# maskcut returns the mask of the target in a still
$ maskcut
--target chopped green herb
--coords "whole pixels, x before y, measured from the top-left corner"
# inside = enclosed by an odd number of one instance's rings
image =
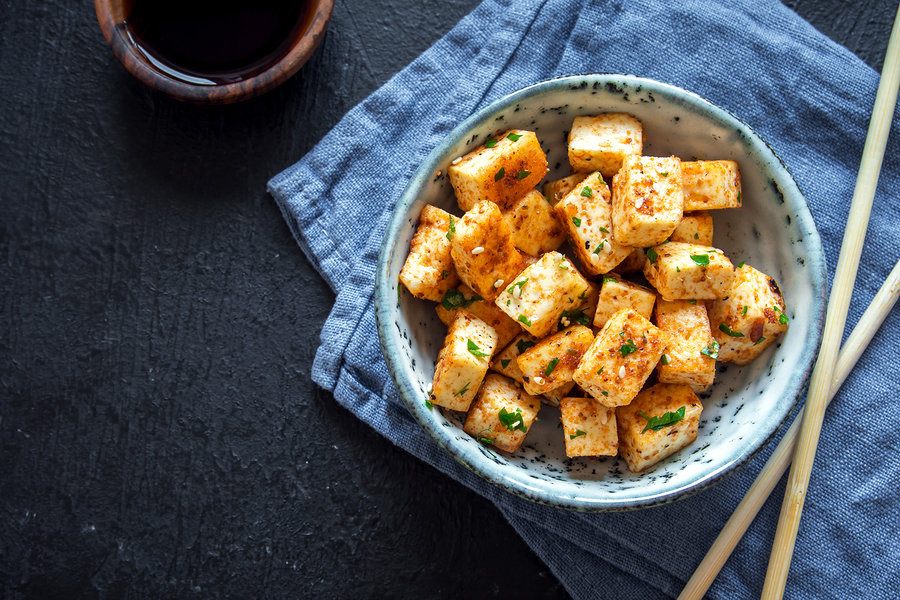
[[[586,295],[587,291],[583,291],[581,295],[578,296],[578,299],[581,300],[587,300],[587,296]]]
[[[542,195],[542,196],[547,203],[552,205],[552,204],[549,199],[548,199],[546,195]]]
[[[648,429],[656,431],[673,424],[684,419],[685,411],[686,406],[681,406],[677,411],[664,413],[662,416],[656,416],[650,417],[640,410],[638,413],[648,421],[641,433],[645,433]]]
[[[531,174],[531,172],[529,171],[519,171],[517,176],[518,180],[521,180],[525,178]]]
[[[494,444],[494,441],[488,438],[482,437],[478,439],[483,443],[488,444]]]
[[[518,430],[523,432],[527,432],[527,428],[524,423],[524,419],[520,408],[517,408],[514,413],[508,412],[505,407],[499,410],[498,417],[502,425],[504,425],[510,431]]]
[[[501,365],[503,369],[506,369],[511,361],[511,359],[501,359]]]
[[[742,268],[744,266],[745,262],[746,261],[742,261],[738,264],[737,268]]]
[[[524,352],[531,347],[535,346],[535,342],[523,339],[516,342],[517,349],[520,354]]]
[[[501,167],[496,173],[494,177],[494,181],[496,182],[502,179],[505,175],[505,167]]]
[[[471,382],[467,382],[458,392],[454,393],[454,396],[459,396],[463,394],[468,390],[470,383]]]
[[[600,226],[599,229],[601,232],[609,234],[610,232],[609,230],[604,227]]]
[[[605,284],[608,282],[618,283],[618,279],[616,277],[612,276],[604,276],[602,279],[602,283]]]
[[[717,360],[720,346],[717,341],[713,340],[710,344],[700,351],[700,353],[709,357]]]
[[[659,175],[665,178],[666,177],[668,177],[669,173],[667,172],[659,172]]]
[[[554,358],[550,360],[550,361],[544,371],[544,376],[549,377],[554,370],[558,364],[560,360],[559,358]]]
[[[557,265],[559,269],[565,270],[568,269],[568,263],[567,261],[564,257]]]
[[[699,234],[697,233],[696,232],[693,236],[694,239],[699,239]]]
[[[646,248],[645,253],[647,257],[651,264],[655,264],[657,262],[658,256],[657,252],[652,248]]]
[[[692,305],[696,305],[697,303],[696,299],[691,299],[687,301],[689,302],[688,303]]]
[[[470,353],[475,356],[481,358],[489,356],[489,354],[481,351],[477,344],[474,343],[471,339],[467,339],[467,348]]]
[[[623,357],[635,352],[639,349],[630,337],[626,343],[621,346],[620,351]]]
[[[573,215],[572,220],[573,224],[574,223],[576,227],[580,227],[581,225],[581,219],[578,217],[574,217]]]
[[[561,318],[568,318],[572,322],[577,323],[584,326],[590,326],[591,322],[591,318],[582,310],[578,310],[576,311],[563,311]]]
[[[738,191],[737,196],[737,200],[740,204],[741,200],[741,191]]]
[[[744,316],[747,314],[748,310],[748,305],[744,305],[743,308],[741,315]]]
[[[487,148],[492,148],[497,144],[497,140],[494,138],[489,137],[485,142],[484,145]]]
[[[426,399],[425,402],[425,404],[428,409],[432,409],[433,407],[433,406],[432,402],[428,399]]]
[[[789,321],[789,319],[785,313],[777,306],[773,306],[774,310],[777,312],[781,313],[779,317],[779,323],[783,324],[787,324]]]
[[[520,323],[521,322],[527,326],[532,326],[532,322],[527,318],[525,314],[520,314],[517,319]]]
[[[624,331],[620,331],[618,335],[621,337],[624,336],[625,332]]]
[[[450,289],[445,294],[441,302],[441,306],[447,310],[454,310],[458,308],[466,308],[476,301],[480,301],[484,299],[476,294],[467,299],[465,297],[458,289]]]
[[[600,251],[604,248],[605,244],[605,240],[601,240],[599,244],[592,253],[595,254],[599,255]]]
[[[766,338],[765,337],[761,337],[753,344],[756,345],[757,345],[763,342]]]
[[[602,372],[604,368],[602,365],[599,370],[598,368],[597,374],[600,375]]]
[[[454,234],[456,230],[455,229],[455,224],[453,216],[451,214],[450,218],[450,222],[449,229],[445,237],[449,240],[453,239],[452,238],[452,234]]]
[[[729,326],[725,323],[721,323],[718,327],[719,330],[732,337],[739,338],[744,337],[744,334],[731,330]]]
[[[604,391],[601,391],[601,394],[606,397],[608,397],[608,392]]]
[[[525,278],[511,285],[506,291],[510,294],[514,294],[514,289],[517,287],[521,290],[528,280],[528,278]]]
[[[697,265],[705,266],[709,264],[709,254],[699,254],[697,255],[690,255],[690,257]]]
[[[442,270],[441,276],[441,280],[444,280],[449,275],[449,271],[445,270]]]
[[[680,273],[680,267],[676,266],[676,272]]]
[[[578,437],[586,435],[586,432],[582,430],[576,428],[576,432],[577,433],[569,435],[570,439],[574,439]]]
[[[668,355],[664,354],[662,354],[661,358],[660,356],[660,361],[662,365],[668,365],[670,361]]]
[[[515,142],[519,140],[522,136],[522,134],[511,133],[507,136],[511,141]]]
[[[581,196],[588,197],[593,197],[592,189],[589,187],[585,186],[581,191]]]

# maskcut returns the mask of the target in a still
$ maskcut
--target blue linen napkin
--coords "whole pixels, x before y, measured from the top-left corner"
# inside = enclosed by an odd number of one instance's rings
[[[719,485],[673,504],[626,513],[584,515],[540,506],[493,487],[449,458],[405,411],[381,357],[373,310],[373,288],[379,244],[391,210],[419,162],[457,123],[492,100],[534,82],[561,75],[588,72],[619,72],[648,77],[689,89],[736,114],[764,137],[786,162],[807,197],[832,269],[838,254],[878,78],[874,71],[775,0],[669,2],[657,0],[586,2],[582,0],[485,1],[436,44],[355,108],[304,159],[271,180],[268,187],[302,249],[338,296],[324,328],[311,376],[343,405],[390,440],[494,502],[508,520],[576,598],[675,598],[762,466],[774,445]],[[891,370],[900,340],[900,312],[895,308],[828,411],[787,586],[787,598],[895,598],[900,586],[900,540],[897,511],[900,506],[900,409]],[[848,333],[900,255],[900,211],[892,193],[900,184],[897,120],[887,152],[848,320]],[[782,481],[709,591],[710,598],[747,598],[760,593],[784,488]]]

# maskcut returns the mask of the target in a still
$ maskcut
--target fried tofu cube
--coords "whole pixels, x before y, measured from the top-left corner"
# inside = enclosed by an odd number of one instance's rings
[[[587,281],[566,257],[556,251],[546,253],[534,264],[528,267],[503,288],[501,293],[495,300],[496,305],[505,313],[515,320],[529,333],[539,338],[543,337],[555,327],[564,310],[577,305],[579,297],[587,293],[589,286]]]
[[[474,398],[483,379],[488,370],[490,358],[496,346],[497,339],[496,332],[487,324],[464,310],[460,310],[449,328],[442,347],[437,358],[430,400],[433,404],[457,411],[466,411]]]
[[[665,300],[692,299],[700,299],[711,300],[725,297],[729,292],[734,275],[733,265],[721,250],[708,246],[678,242],[671,242],[656,246],[647,250],[647,259],[643,270],[645,277]]]
[[[782,334],[788,329],[789,318],[785,313],[785,302],[777,282],[771,277],[746,264],[742,264],[735,272],[734,279],[726,298],[710,303],[709,314],[713,335],[719,344],[719,360],[732,362],[741,365],[747,364],[758,356]]]
[[[574,381],[571,381],[561,386],[540,395],[542,402],[551,406],[558,407],[562,398],[567,397],[575,386]]]
[[[461,280],[480,296],[487,300],[493,300],[510,281],[526,267],[515,246],[509,226],[503,217],[497,205],[491,202],[480,202],[455,222],[455,230],[451,230],[451,257]]]
[[[735,161],[727,160],[714,160],[712,161],[687,161],[682,163],[684,198],[684,211],[691,211],[736,208],[742,206],[741,193],[741,178],[738,165]]]
[[[616,409],[604,406],[592,398],[565,397],[559,402],[567,457],[592,456],[616,456],[618,448],[618,438],[616,418]]]
[[[566,239],[566,234],[555,214],[553,207],[545,200],[544,196],[535,190],[531,190],[513,204],[509,209],[502,211],[511,229],[514,242],[517,248],[530,255],[537,256],[543,253],[558,249]]]
[[[639,393],[631,404],[616,409],[619,449],[620,454],[624,457],[631,471],[637,473],[645,470],[690,444],[697,438],[702,404],[689,386],[659,383]]]
[[[563,311],[559,324],[564,328],[577,324],[579,325],[590,326],[598,304],[600,286],[588,281],[589,288],[587,292],[576,298],[576,307],[572,309],[568,309]]]
[[[631,308],[646,319],[650,319],[656,299],[656,294],[645,287],[608,274],[603,279],[596,309],[593,318],[593,325],[601,329],[613,314],[625,308]]]
[[[450,241],[447,236],[449,230],[451,214],[431,205],[425,205],[421,211],[418,225],[410,244],[410,251],[399,275],[399,279],[413,295],[419,298],[435,301],[440,301],[446,291],[457,286],[459,282],[450,253]]]
[[[649,247],[664,242],[677,227],[683,216],[683,194],[681,180],[681,161],[676,157],[627,156],[617,174],[613,177],[612,208],[613,235],[616,242],[624,246]]]
[[[582,181],[586,178],[587,174],[583,173],[576,173],[547,183],[542,187],[543,195],[550,204],[555,206],[567,193],[573,189]]]
[[[713,220],[711,215],[705,211],[698,211],[684,214],[683,218],[670,237],[670,241],[690,243],[711,246],[713,238]]]
[[[714,339],[711,331],[706,307],[704,301],[688,300],[668,301],[661,299],[656,304],[655,317],[657,327],[668,334],[670,343],[657,368],[658,382],[689,385],[694,392],[701,392],[713,383],[715,375],[715,360],[718,350],[718,344]]]
[[[612,233],[612,207],[609,188],[599,172],[591,174],[554,206],[558,217],[572,241],[571,245],[583,270],[591,276],[607,273],[628,256],[632,249],[623,246],[614,240]]]
[[[524,382],[522,371],[519,368],[515,358],[536,344],[537,338],[522,331],[517,325],[516,327],[520,334],[507,345],[499,352],[494,355],[491,361],[490,369],[515,380],[520,384]]]
[[[519,385],[502,376],[492,373],[486,377],[471,408],[468,413],[463,428],[465,432],[484,443],[506,452],[515,452],[522,444],[540,409],[540,400],[524,391]]]
[[[626,405],[636,396],[657,364],[669,343],[668,336],[635,310],[630,308],[621,310],[611,316],[602,330],[598,333],[576,369],[573,378],[575,382],[603,405],[611,407]]]
[[[495,203],[502,209],[506,209],[538,184],[548,171],[546,157],[534,132],[514,129],[499,134],[448,167],[447,172],[459,206],[464,211],[470,211],[478,202],[487,201]]]
[[[643,132],[641,122],[630,115],[622,113],[606,113],[593,116],[579,116],[574,119],[568,138],[568,155],[573,172],[590,172],[598,170],[606,177],[610,177],[619,171],[626,156],[641,155],[643,147]]]
[[[459,287],[448,291],[435,308],[438,317],[448,328],[461,308],[490,325],[496,331],[498,339],[497,348],[503,348],[521,333],[521,327],[498,308],[493,302],[485,300],[480,296],[476,294],[466,285],[460,285]]]
[[[528,393],[536,395],[546,393],[572,381],[572,375],[585,352],[593,340],[593,333],[587,326],[575,325],[541,340],[518,356],[516,360],[523,375],[523,386]]]
[[[615,267],[614,272],[622,274],[642,272],[643,267],[646,260],[644,249],[640,248],[633,248],[631,253],[620,263]]]

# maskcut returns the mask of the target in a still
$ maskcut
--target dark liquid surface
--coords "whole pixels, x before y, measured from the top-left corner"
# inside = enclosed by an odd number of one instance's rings
[[[177,78],[195,83],[219,84],[239,81],[257,74],[275,62],[287,52],[293,37],[308,26],[308,2],[304,0],[134,0],[126,24],[136,44],[157,68]]]

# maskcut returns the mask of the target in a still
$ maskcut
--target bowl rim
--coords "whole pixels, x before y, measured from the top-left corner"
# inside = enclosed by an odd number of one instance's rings
[[[210,85],[193,84],[170,76],[148,65],[145,57],[138,50],[127,28],[123,24],[122,3],[114,0],[94,0],[95,11],[103,36],[117,58],[133,76],[152,89],[158,90],[176,99],[197,104],[228,104],[256,97],[278,86],[291,77],[305,64],[322,40],[333,10],[334,0],[318,0],[309,8],[314,12],[306,30],[293,41],[289,49],[283,56],[263,70],[249,78],[233,83]]]
[[[826,261],[820,238],[804,195],[786,164],[770,145],[746,123],[726,109],[717,106],[697,94],[670,84],[632,75],[609,73],[584,73],[557,77],[532,84],[502,97],[479,109],[452,129],[422,161],[399,197],[384,233],[376,267],[375,296],[375,315],[381,349],[389,372],[408,411],[438,445],[457,461],[482,478],[518,496],[544,505],[582,512],[604,512],[633,510],[673,502],[703,491],[744,466],[765,447],[782,430],[796,407],[813,368],[822,334],[825,310]],[[400,353],[391,351],[391,329],[388,314],[396,300],[396,292],[390,279],[389,269],[391,252],[420,189],[440,166],[440,160],[453,144],[464,138],[468,132],[500,111],[532,98],[547,90],[580,88],[586,80],[589,85],[624,84],[682,100],[710,114],[715,119],[738,129],[749,139],[758,143],[775,159],[782,172],[772,171],[768,174],[777,184],[782,194],[791,199],[792,214],[796,215],[808,251],[815,307],[798,364],[804,365],[803,371],[795,373],[788,381],[784,391],[791,400],[777,425],[752,448],[744,447],[740,454],[723,466],[688,484],[667,492],[626,499],[553,496],[509,477],[505,477],[468,460],[454,446],[444,427],[436,427],[426,416],[426,406],[410,382],[400,376],[405,365],[399,359]]]

